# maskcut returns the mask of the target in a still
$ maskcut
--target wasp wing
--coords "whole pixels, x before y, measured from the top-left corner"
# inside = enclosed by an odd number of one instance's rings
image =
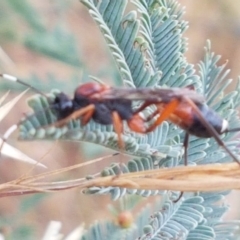
[[[114,100],[118,99],[141,100],[156,103],[168,103],[172,101],[173,99],[177,99],[181,100],[187,97],[193,101],[196,104],[205,102],[205,98],[201,95],[195,91],[188,88],[135,88],[137,89],[131,88],[133,89],[127,88],[115,88],[113,87],[99,94],[90,97],[99,100],[105,100],[110,99]]]

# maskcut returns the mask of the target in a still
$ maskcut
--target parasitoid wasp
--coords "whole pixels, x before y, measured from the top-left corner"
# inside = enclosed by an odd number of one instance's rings
[[[81,118],[82,125],[86,125],[91,119],[96,122],[103,125],[108,125],[113,124],[115,130],[118,136],[120,148],[124,147],[121,137],[123,130],[123,121],[126,121],[131,131],[144,134],[151,132],[165,120],[169,121],[186,131],[184,142],[184,162],[187,166],[187,151],[189,139],[189,135],[194,135],[201,138],[207,138],[214,137],[218,144],[240,165],[240,162],[220,138],[221,134],[240,130],[240,128],[228,129],[228,121],[222,118],[206,104],[204,97],[192,89],[186,88],[116,88],[101,83],[93,82],[89,82],[81,85],[76,88],[73,99],[69,98],[66,94],[62,92],[55,96],[54,101],[50,103],[50,108],[57,114],[57,120],[53,125],[57,127],[62,126],[72,119],[77,119]],[[23,81],[13,76],[6,74],[0,74],[1,77],[7,80],[17,82],[28,87],[47,98],[45,94]],[[145,109],[153,104],[157,108],[152,114],[145,119],[140,113]],[[15,124],[4,133],[2,145],[6,141],[11,133],[16,130],[19,124]],[[143,101],[143,104],[134,111],[132,103],[139,100]],[[149,124],[152,119],[154,119],[153,123]]]
[[[50,107],[55,113],[57,117],[57,121],[53,125],[57,127],[62,126],[72,119],[77,119],[81,117],[81,123],[84,127],[91,119],[96,122],[103,125],[109,125],[113,124],[115,130],[118,136],[119,140],[119,146],[123,149],[123,143],[121,140],[121,134],[123,130],[123,121],[127,122],[128,126],[132,131],[141,133],[145,132],[144,120],[139,113],[134,113],[132,106],[132,100],[128,99],[105,99],[99,100],[94,98],[95,94],[100,94],[111,88],[108,86],[103,84],[95,83],[91,82],[80,85],[75,91],[73,99],[70,99],[66,94],[62,92],[57,94],[53,102],[50,102]],[[21,84],[30,88],[39,94],[47,98],[49,97],[40,91],[19,79],[13,76],[6,74],[0,74],[0,78],[1,77],[7,80],[17,82]],[[19,124],[14,125],[7,130],[3,137],[3,144],[11,133],[17,129]]]

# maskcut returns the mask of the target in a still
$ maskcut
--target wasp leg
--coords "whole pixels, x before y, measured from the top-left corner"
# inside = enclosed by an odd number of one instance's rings
[[[240,161],[228,148],[224,143],[219,136],[219,135],[215,129],[208,123],[198,108],[192,100],[187,97],[184,97],[184,100],[188,102],[194,110],[195,112],[198,116],[202,123],[216,141],[219,145],[220,146],[232,157],[234,161],[238,163],[240,166]]]
[[[153,125],[150,126],[146,131],[146,132],[150,132],[152,131],[158,126],[165,120],[173,113],[180,103],[179,101],[180,100],[174,99],[161,110],[161,114],[160,115],[153,124]]]
[[[69,121],[73,119],[76,119],[85,114],[86,118],[89,117],[90,113],[93,113],[95,109],[95,106],[92,104],[84,108],[78,110],[72,113],[72,114],[65,118],[47,126],[44,127],[56,126],[54,127],[59,127],[64,125]],[[5,142],[7,142],[7,140],[12,133],[18,128],[21,123],[19,123],[12,126],[8,129],[7,130],[4,134],[2,140],[1,138],[2,142],[0,144],[0,154]]]
[[[184,165],[187,166],[188,164],[188,158],[187,160],[188,156],[188,152],[189,140],[189,133],[186,132],[185,135],[183,144],[184,150]]]
[[[130,129],[135,132],[140,133],[146,133],[146,128],[144,122],[145,124],[146,120],[142,118],[139,114],[136,114],[132,116],[131,119],[127,120],[127,123]]]
[[[83,115],[89,112],[90,111],[94,111],[95,107],[94,104],[91,104],[81,109],[75,111],[67,117],[52,124],[52,126],[59,127],[63,126],[64,125],[70,121],[71,120],[77,119]]]
[[[95,109],[96,108],[91,108],[93,109],[89,109],[87,113],[86,111],[85,115],[84,113],[81,120],[81,124],[84,126],[90,121],[94,113]]]
[[[183,145],[184,149],[184,165],[186,166],[188,165],[188,161],[187,156],[188,158],[188,153],[189,137],[189,133],[186,133],[184,139]],[[174,199],[173,202],[176,203],[180,200],[184,193],[185,192],[181,191],[177,199]]]
[[[118,138],[118,145],[120,149],[120,150],[124,150],[124,145],[125,145],[122,139],[122,136],[121,135],[123,131],[123,122],[120,116],[117,111],[113,111],[112,114],[112,120],[114,129],[117,134]],[[119,172],[117,174],[113,179],[117,178],[121,173],[122,172],[121,168],[122,164],[122,158],[120,158]]]
[[[123,131],[123,124],[121,119],[117,111],[113,111],[112,114],[113,125],[114,129],[117,134],[118,138],[118,143],[120,148],[123,149],[124,149],[124,143],[122,139],[121,134]]]
[[[157,109],[151,114],[147,117],[145,121],[148,122],[153,119],[156,115],[161,114],[162,110],[161,111],[159,106],[158,109]]]

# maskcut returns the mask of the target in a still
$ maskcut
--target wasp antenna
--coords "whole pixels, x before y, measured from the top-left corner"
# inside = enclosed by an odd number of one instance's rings
[[[31,85],[14,76],[7,74],[1,74],[0,72],[0,77],[1,77],[6,80],[14,82],[18,82],[18,83],[27,87],[31,89],[37,93],[46,97],[48,97],[45,94]]]
[[[7,130],[4,134],[2,140],[0,147],[0,154],[2,150],[4,144],[12,133],[18,128],[18,124],[14,124],[16,125],[13,125],[9,128]]]
[[[102,84],[100,85],[105,85],[106,87],[106,84],[100,79],[94,76],[92,76],[90,75],[89,77],[98,83]]]

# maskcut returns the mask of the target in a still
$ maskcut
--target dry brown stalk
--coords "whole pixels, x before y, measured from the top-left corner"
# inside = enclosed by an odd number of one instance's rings
[[[114,176],[100,177],[89,180],[82,178],[64,181],[48,182],[39,182],[40,179],[77,168],[91,163],[86,163],[79,164],[65,168],[49,172],[17,181],[13,181],[5,184],[5,187],[0,186],[0,197],[41,192],[58,191],[79,187],[81,189],[92,187],[107,187],[109,186],[133,189],[166,190],[187,191],[193,192],[200,191],[214,191],[232,189],[240,189],[240,166],[236,163],[213,164],[194,166],[180,166],[173,168],[169,168],[122,174],[118,176]],[[100,158],[92,161],[92,163],[102,160]]]

